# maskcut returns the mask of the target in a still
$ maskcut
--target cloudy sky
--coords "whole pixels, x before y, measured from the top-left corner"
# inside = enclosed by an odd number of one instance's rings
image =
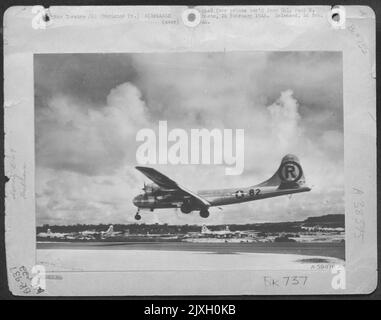
[[[238,176],[225,176],[224,166],[206,165],[159,165],[153,166],[189,189],[196,191],[211,188],[249,186],[263,181],[270,177],[278,167],[281,159],[286,153],[294,153],[300,158],[308,184],[314,189],[308,193],[263,200],[225,207],[221,210],[212,207],[210,219],[201,219],[197,213],[185,215],[175,209],[143,213],[142,223],[196,224],[209,223],[213,224],[300,220],[310,216],[344,212],[343,163],[342,58],[339,52],[234,52],[228,53],[116,54],[44,54],[34,56],[35,80],[36,176],[36,203],[37,224],[116,223],[134,223],[135,208],[131,199],[141,191],[142,184],[150,181],[136,170],[136,150],[141,143],[135,140],[137,130],[144,128],[157,129],[159,120],[167,120],[169,128],[245,129],[245,165],[243,174]]]

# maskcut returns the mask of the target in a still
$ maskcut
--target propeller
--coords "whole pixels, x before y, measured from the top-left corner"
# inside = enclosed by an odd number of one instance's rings
[[[147,187],[146,183],[144,181],[144,185],[142,189],[144,192],[144,196],[143,196],[146,200],[148,198]]]

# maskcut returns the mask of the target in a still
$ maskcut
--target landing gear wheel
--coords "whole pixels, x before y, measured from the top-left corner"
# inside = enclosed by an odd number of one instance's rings
[[[180,208],[182,213],[187,214],[189,214],[192,210],[192,209],[189,204],[184,202],[181,206]]]
[[[135,220],[139,220],[137,221],[141,220],[141,216],[139,215],[139,211],[138,211],[135,216]]]
[[[200,216],[203,218],[208,218],[209,216],[209,211],[207,209],[204,209],[200,210]]]

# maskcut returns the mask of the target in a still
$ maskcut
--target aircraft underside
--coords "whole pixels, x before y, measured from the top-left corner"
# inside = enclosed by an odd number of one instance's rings
[[[139,213],[142,208],[147,210],[179,208],[183,214],[188,214],[194,211],[199,211],[200,217],[207,218],[209,215],[209,208],[211,207],[228,205],[286,195],[310,191],[311,189],[305,185],[305,180],[302,168],[297,157],[293,155],[287,155],[282,158],[281,164],[273,176],[269,179],[257,185],[246,188],[224,189],[202,191],[195,193],[179,184],[156,170],[148,167],[135,167],[147,177],[155,183],[148,185],[144,184],[143,190],[145,194],[141,194],[134,198],[133,203],[138,209],[134,219],[140,220],[141,217]]]
[[[212,207],[229,205],[270,198],[285,195],[310,191],[310,188],[306,187],[296,189],[270,190],[265,190],[257,188],[255,192],[252,192],[253,188],[243,189],[233,189],[226,193],[218,195],[218,190],[214,191],[208,191],[208,195],[201,193],[198,194],[204,197],[210,203],[209,207],[203,207],[196,204],[192,203],[192,199],[179,200],[174,197],[169,197],[164,200],[154,196],[146,196],[146,199],[142,201],[135,216],[136,220],[140,220],[139,216],[140,209],[152,211],[156,209],[174,209],[172,208],[180,209],[183,214],[188,214],[198,210],[201,217],[206,218],[209,216],[209,212],[208,208]],[[215,195],[210,196],[211,192]]]

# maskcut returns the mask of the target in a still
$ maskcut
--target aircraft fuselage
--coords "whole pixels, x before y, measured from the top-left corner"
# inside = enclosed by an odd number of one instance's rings
[[[222,189],[198,191],[197,194],[208,201],[213,206],[217,206],[241,203],[251,201],[290,194],[310,191],[310,188],[306,187],[302,187],[297,189],[280,189],[277,187],[258,187],[254,186],[252,187],[229,189]],[[136,206],[142,209],[171,208],[180,208],[183,202],[189,200],[192,211],[201,209],[195,204],[192,204],[192,200],[191,197],[182,195],[178,192],[171,192],[165,193],[160,192],[150,195],[144,194],[138,195],[133,201]]]

